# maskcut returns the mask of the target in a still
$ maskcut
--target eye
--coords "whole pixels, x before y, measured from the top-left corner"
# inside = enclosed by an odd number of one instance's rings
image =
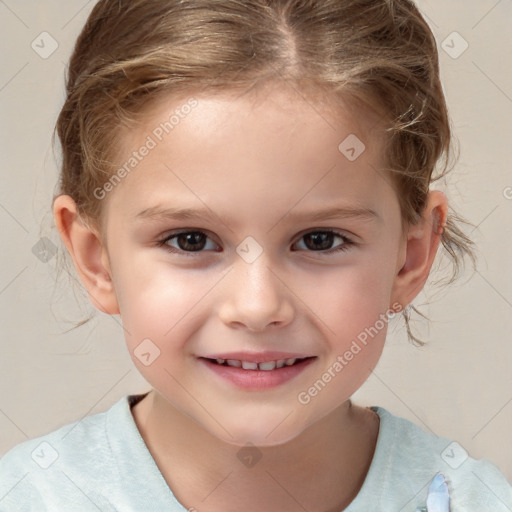
[[[158,242],[158,245],[173,253],[180,253],[188,256],[195,252],[204,252],[205,249],[210,251],[221,252],[218,247],[204,232],[197,230],[191,230],[172,233],[168,235],[162,240]],[[303,250],[317,252],[321,252],[329,254],[348,250],[355,243],[346,236],[329,229],[310,231],[302,236],[300,240],[294,245],[299,245],[304,240],[305,249],[299,247],[299,250]],[[332,247],[337,238],[341,242]]]
[[[210,240],[211,244],[207,247],[209,238],[203,231],[183,231],[176,233],[172,233],[158,243],[158,245],[163,247],[173,253],[181,252],[185,253],[192,252],[200,252],[206,248],[216,251],[217,245]]]
[[[318,252],[334,253],[348,250],[355,243],[347,237],[330,229],[322,230],[312,231],[302,236],[299,242],[303,240],[305,241],[306,250],[310,250]],[[342,243],[331,249],[332,245],[336,239],[341,240]]]

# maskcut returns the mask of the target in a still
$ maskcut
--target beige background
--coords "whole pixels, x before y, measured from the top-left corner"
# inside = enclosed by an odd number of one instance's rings
[[[512,104],[512,46],[510,35],[512,4],[509,0],[431,0],[419,2],[440,43],[446,39],[452,53],[460,51],[462,41],[451,33],[456,30],[470,46],[456,59],[440,48],[443,81],[456,135],[460,143],[461,158],[450,178],[447,193],[453,207],[478,227],[465,230],[475,239],[479,249],[478,271],[434,297],[430,286],[414,303],[433,319],[430,325],[419,323],[415,326],[430,345],[419,350],[407,342],[401,320],[391,324],[386,351],[373,375],[355,397],[364,405],[378,404],[442,436],[457,440],[472,456],[490,458],[512,480],[512,210],[511,134]],[[35,437],[89,414],[105,410],[124,395],[149,389],[130,360],[117,319],[97,313],[88,325],[70,332],[64,332],[92,310],[87,301],[76,297],[65,271],[56,283],[57,256],[44,263],[31,252],[43,235],[58,245],[59,241],[52,222],[50,205],[57,174],[51,143],[53,125],[63,100],[63,75],[71,47],[94,2],[59,0],[6,0],[0,2],[0,32],[2,55],[0,82],[1,156],[0,227],[3,239],[0,272],[0,454],[29,437]],[[56,51],[44,60],[30,46],[46,31],[59,43]],[[51,49],[49,38],[39,52]],[[431,306],[421,305],[430,297]]]

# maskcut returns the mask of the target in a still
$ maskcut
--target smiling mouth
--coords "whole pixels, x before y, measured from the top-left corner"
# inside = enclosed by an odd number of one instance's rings
[[[220,366],[224,366],[243,369],[243,370],[256,371],[258,370],[267,371],[277,370],[283,368],[297,365],[306,360],[314,359],[314,357],[307,357],[303,358],[297,358],[279,359],[271,361],[261,362],[246,361],[234,359],[219,359],[201,358],[213,363],[214,363]]]

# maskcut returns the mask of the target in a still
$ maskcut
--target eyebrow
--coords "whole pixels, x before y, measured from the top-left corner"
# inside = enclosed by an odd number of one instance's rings
[[[305,218],[313,220],[328,220],[344,218],[352,218],[366,221],[381,220],[379,215],[374,209],[363,207],[335,207],[322,210],[314,210],[310,212],[305,212],[297,213],[289,212],[286,216],[294,220],[299,220]]]
[[[305,219],[315,221],[347,218],[365,221],[373,221],[382,220],[378,213],[374,209],[363,207],[348,207],[336,207],[319,210],[313,210],[309,212],[288,212],[280,219],[283,220],[286,216],[289,220],[296,221]],[[218,221],[219,217],[210,210],[206,209],[176,208],[164,208],[160,206],[154,206],[143,210],[136,215],[136,219],[151,221],[174,220],[201,220]]]
[[[149,220],[192,220],[197,219],[218,220],[218,217],[214,213],[207,209],[176,208],[164,208],[160,206],[154,206],[143,210],[136,215],[136,219]]]

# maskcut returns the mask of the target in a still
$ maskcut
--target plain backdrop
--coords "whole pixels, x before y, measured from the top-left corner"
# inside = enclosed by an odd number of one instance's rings
[[[446,185],[441,184],[453,208],[477,227],[464,228],[478,246],[478,271],[467,273],[457,284],[443,290],[428,285],[413,303],[432,320],[414,323],[415,330],[428,344],[420,350],[407,341],[402,319],[390,323],[387,346],[375,371],[353,399],[363,405],[380,405],[439,435],[456,440],[474,457],[491,459],[512,482],[512,194],[511,149],[512,90],[510,21],[512,17],[511,0],[432,0],[418,2],[438,39],[442,77],[455,135],[459,142],[460,158]],[[119,320],[97,312],[88,325],[67,331],[92,311],[87,298],[80,295],[67,273],[57,274],[60,256],[53,254],[53,247],[63,250],[52,220],[51,201],[57,179],[57,167],[51,144],[53,126],[62,103],[65,66],[75,40],[95,1],[73,0],[1,0],[0,5],[0,43],[2,58],[0,81],[0,147],[1,161],[0,224],[2,239],[0,274],[0,455],[24,439],[40,436],[86,415],[106,410],[125,394],[148,391],[150,386],[140,377],[126,349]],[[46,256],[39,250],[42,244],[47,248]]]

